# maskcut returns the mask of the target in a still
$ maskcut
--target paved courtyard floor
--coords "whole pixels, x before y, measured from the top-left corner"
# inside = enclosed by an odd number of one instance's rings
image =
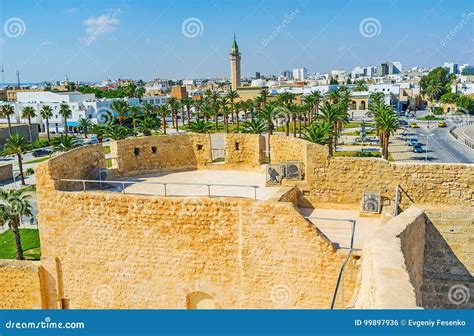
[[[359,210],[316,209],[301,208],[300,211],[307,217],[313,217],[308,219],[333,242],[338,244],[342,248],[350,248],[351,231],[351,223],[347,221],[342,221],[341,219],[355,220],[354,248],[358,249],[362,249],[365,242],[379,229],[382,224],[382,216],[372,217],[361,217]],[[333,220],[317,219],[319,218],[328,218]]]
[[[206,185],[211,185],[210,190],[211,197],[240,197],[254,199],[256,190],[257,199],[262,200],[266,200],[272,196],[280,187],[265,187],[265,174],[257,172],[250,172],[235,170],[197,170],[195,171],[190,171],[171,173],[165,173],[145,175],[136,178],[137,183],[130,185],[126,187],[126,193],[133,193],[155,195],[164,195],[164,186],[160,184],[152,184],[147,182],[156,182],[167,183],[166,192],[168,196],[208,196],[209,192],[209,187]],[[252,186],[259,187],[254,189]]]

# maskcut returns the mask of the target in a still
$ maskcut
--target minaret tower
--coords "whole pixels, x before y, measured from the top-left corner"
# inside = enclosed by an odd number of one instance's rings
[[[235,34],[234,33],[234,38],[232,46],[230,55],[231,75],[231,82],[232,90],[236,90],[237,88],[241,86],[241,69],[240,67],[241,55],[239,52],[238,46],[236,40]]]

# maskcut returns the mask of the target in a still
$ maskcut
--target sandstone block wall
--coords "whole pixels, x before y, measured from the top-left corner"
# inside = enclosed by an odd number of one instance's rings
[[[41,186],[37,190],[37,196],[40,197],[42,192],[49,189],[52,190],[56,189],[67,190],[83,190],[82,183],[76,182],[61,182],[60,179],[97,179],[93,175],[96,169],[105,167],[105,159],[102,145],[92,145],[80,147],[52,158],[38,165],[35,170],[37,186]]]
[[[395,197],[395,190],[398,184],[405,191],[401,193],[401,208],[406,208],[411,204],[433,204],[456,205],[474,207],[474,165],[462,164],[430,164],[418,163],[412,164],[388,162],[382,159],[370,158],[357,158],[339,157],[327,158],[327,148],[304,140],[281,136],[271,136],[271,162],[280,162],[290,159],[305,161],[306,171],[305,182],[298,185],[302,188],[308,190],[311,194],[306,198],[315,203],[328,203],[359,204],[364,190],[375,190],[380,191],[383,197],[393,202]]]
[[[41,282],[41,268],[39,262],[29,261],[5,260],[0,260],[0,277],[1,281],[0,290],[0,309],[38,309],[43,308]]]
[[[1,165],[0,168],[0,182],[4,181],[8,181],[13,180],[13,177],[12,164],[7,164],[5,165]]]
[[[424,221],[424,213],[420,210],[411,206],[411,208],[394,218],[375,233],[374,238],[368,241],[363,248],[363,253],[360,277],[360,284],[355,302],[355,309],[412,309],[418,307],[417,299],[422,294],[415,287],[421,288],[417,272],[422,273],[422,255],[415,254],[419,249],[420,241],[415,240],[420,237],[419,231],[423,231]],[[410,271],[415,277],[415,285],[411,282]]]
[[[225,166],[230,168],[235,167],[241,169],[245,169],[249,168],[257,170],[264,161],[265,138],[261,135],[257,134],[236,134],[230,133],[226,134],[225,143]]]
[[[112,168],[116,169],[119,174],[125,176],[137,175],[161,171],[188,170],[200,169],[212,163],[210,135],[205,134],[179,134],[181,135],[163,136],[153,136],[137,138],[131,138],[110,143],[112,162]]]
[[[214,298],[216,306],[222,308],[325,308],[329,307],[339,269],[345,256],[345,252],[337,251],[318,231],[298,213],[291,203],[273,202],[258,202],[237,199],[177,198],[146,197],[133,195],[50,191],[39,201],[41,209],[39,222],[42,245],[42,265],[52,281],[48,282],[48,307],[55,307],[59,299],[67,299],[71,308],[186,308],[186,293],[203,290]],[[62,279],[56,277],[58,264],[56,258],[60,260]],[[58,283],[62,284],[62,298],[57,295]],[[357,273],[357,264],[350,264],[354,268]]]

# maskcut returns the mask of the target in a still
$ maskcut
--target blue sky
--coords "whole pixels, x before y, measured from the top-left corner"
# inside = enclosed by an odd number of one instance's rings
[[[303,65],[311,72],[324,72],[339,68],[349,70],[358,65],[375,65],[385,60],[401,61],[404,67],[419,66],[435,66],[447,61],[474,64],[474,2],[470,0],[448,0],[440,1],[418,0],[355,0],[351,1],[329,0],[265,0],[193,0],[106,0],[102,1],[16,0],[0,2],[0,57],[5,69],[5,82],[16,82],[16,70],[20,70],[23,82],[63,79],[66,74],[71,80],[94,81],[119,77],[149,80],[155,78],[193,78],[229,76],[228,54],[235,31],[242,56],[242,74],[247,77],[258,71],[264,74],[274,74]],[[191,22],[189,31],[183,28],[184,22]]]

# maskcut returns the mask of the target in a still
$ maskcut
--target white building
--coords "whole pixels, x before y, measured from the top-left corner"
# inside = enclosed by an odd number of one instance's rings
[[[443,66],[443,67],[448,69],[450,75],[451,74],[457,74],[458,72],[458,64],[453,62],[445,62]]]
[[[142,99],[142,104],[150,104],[154,106],[160,106],[166,104],[168,97],[165,95],[157,95],[153,96],[144,96]]]
[[[343,79],[345,77],[346,73],[346,71],[341,69],[331,70],[331,77],[335,78],[336,79]]]
[[[307,75],[307,69],[303,67],[304,68],[297,68],[293,69],[293,79],[296,81],[304,81]]]
[[[27,119],[22,118],[22,112],[25,106],[29,106],[34,107],[37,116],[31,119],[32,123],[38,124],[40,128],[40,132],[46,132],[46,121],[41,117],[40,112],[43,106],[47,105],[51,107],[53,115],[49,120],[49,127],[51,132],[64,132],[64,119],[59,113],[61,104],[67,104],[72,112],[71,116],[67,121],[68,127],[78,127],[80,118],[90,119],[94,123],[102,123],[108,121],[115,113],[111,108],[112,102],[121,98],[113,99],[104,99],[96,100],[94,94],[83,94],[79,92],[51,92],[46,91],[42,92],[17,92],[17,101],[12,104],[15,110],[15,114],[11,121],[15,123],[27,123]],[[139,98],[127,98],[129,105],[136,106],[140,104]],[[0,123],[7,123],[6,118],[0,118]]]

